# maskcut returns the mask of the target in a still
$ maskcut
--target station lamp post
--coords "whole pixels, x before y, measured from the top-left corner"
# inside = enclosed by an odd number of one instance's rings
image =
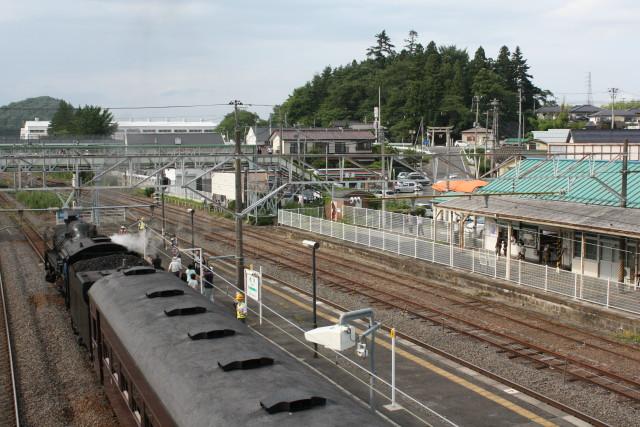
[[[305,247],[312,249],[312,301],[313,323],[313,328],[316,329],[317,327],[317,315],[316,310],[317,300],[316,287],[317,289],[316,272],[316,250],[320,247],[320,243],[315,241],[307,240],[303,240],[302,243]],[[314,357],[317,358],[317,343],[314,343]]]
[[[186,211],[190,214],[191,226],[191,247],[193,248],[195,247],[194,240],[194,218],[195,210],[191,208],[190,208]]]

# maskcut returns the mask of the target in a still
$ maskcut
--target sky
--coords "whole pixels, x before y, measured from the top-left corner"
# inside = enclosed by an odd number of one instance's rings
[[[494,59],[501,45],[521,47],[538,87],[551,90],[560,102],[585,103],[587,95],[587,73],[591,73],[594,104],[609,103],[608,87],[620,88],[619,99],[640,99],[640,83],[637,78],[640,56],[634,52],[640,6],[638,0],[542,0],[532,1],[474,0],[449,1],[413,0],[153,0],[0,0],[0,53],[4,83],[0,87],[0,105],[30,97],[47,95],[67,100],[76,105],[99,105],[111,108],[117,119],[175,118],[220,120],[231,108],[226,104],[235,99],[255,106],[247,107],[266,118],[273,105],[283,102],[295,87],[301,86],[328,65],[334,67],[365,58],[366,49],[375,42],[375,34],[385,29],[396,47],[401,47],[410,30],[416,30],[423,46],[433,39],[438,45],[455,45],[468,51],[471,57],[479,45]],[[193,108],[118,109],[124,107],[198,105],[219,105]]]

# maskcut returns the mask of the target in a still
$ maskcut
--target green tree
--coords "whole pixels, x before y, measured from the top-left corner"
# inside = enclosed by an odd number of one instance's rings
[[[256,126],[263,126],[267,124],[267,122],[263,120],[255,113],[244,110],[238,110],[238,126],[242,140],[249,127]],[[231,112],[227,114],[216,128],[216,131],[224,135],[228,135],[229,139],[235,139],[235,112]]]
[[[57,109],[50,122],[48,131],[49,135],[57,136],[70,135],[73,131],[75,115],[75,110],[73,106],[65,101],[60,101]]]
[[[404,40],[406,44],[405,43],[405,48],[408,53],[408,54],[412,55],[416,53],[418,42],[417,43],[418,33],[414,30],[410,30],[408,34],[408,38]]]
[[[395,53],[394,48],[395,47],[391,42],[390,37],[386,34],[386,30],[382,30],[381,32],[375,35],[377,44],[367,49],[367,56],[377,61],[383,60],[388,57],[392,57]]]
[[[507,89],[512,90],[516,90],[517,86],[515,76],[515,71],[513,65],[511,61],[511,57],[510,52],[507,46],[502,46],[499,51],[498,56],[494,64],[493,70],[502,80]]]
[[[500,100],[500,128],[504,136],[514,135],[517,128],[517,80],[521,80],[523,87],[525,117],[531,117],[533,104],[543,102],[551,95],[549,91],[542,91],[533,85],[530,69],[520,49],[516,47],[512,54],[506,46],[501,51],[499,60],[490,59],[480,46],[471,60],[465,50],[450,46],[439,46],[431,40],[424,48],[416,42],[417,34],[410,33],[399,55],[394,52],[387,35],[384,31],[377,35],[377,44],[367,50],[367,59],[359,61],[354,60],[342,66],[326,68],[304,85],[295,89],[288,99],[273,109],[273,125],[329,126],[335,120],[357,120],[371,122],[373,110],[378,103],[378,87],[382,92],[382,123],[387,129],[384,136],[393,141],[410,140],[423,118],[425,126],[454,125],[454,133],[472,125],[474,117],[469,111],[474,95],[481,95],[480,112],[486,111],[492,98]]]
[[[117,125],[114,121],[113,116],[109,111],[98,106],[93,106],[89,105],[75,109],[71,104],[61,101],[49,127],[50,134],[56,136],[109,136],[117,130]]]
[[[74,117],[71,128],[72,132],[70,134],[81,136],[95,135],[96,136],[109,136],[117,130],[117,125],[114,121],[113,116],[109,111],[98,106],[86,105],[75,110]]]

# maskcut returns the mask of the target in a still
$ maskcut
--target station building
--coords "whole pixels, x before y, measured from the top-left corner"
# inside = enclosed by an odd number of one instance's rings
[[[512,257],[516,257],[518,241],[524,243],[526,260],[588,276],[637,284],[640,272],[640,162],[629,162],[626,207],[621,207],[621,161],[523,159],[515,167],[479,190],[474,196],[449,199],[437,205],[437,209],[444,218],[451,213],[462,219],[473,217],[484,219],[483,224],[474,240],[487,250],[496,250],[501,240],[510,243]],[[499,195],[501,193],[529,193],[515,196]]]

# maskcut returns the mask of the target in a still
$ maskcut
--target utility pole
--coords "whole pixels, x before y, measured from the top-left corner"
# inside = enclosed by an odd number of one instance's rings
[[[611,101],[612,99],[611,106],[611,130],[615,129],[615,120],[614,111],[615,99],[619,90],[618,88],[609,88],[608,91],[611,96]]]
[[[382,228],[384,229],[385,222],[386,200],[386,192],[388,187],[385,160],[385,152],[383,131],[381,125],[381,121],[382,117],[381,112],[381,89],[379,85],[378,101],[377,120],[377,134],[378,140],[380,144],[381,156],[381,168],[383,184],[383,189],[381,201],[381,220]]]
[[[621,174],[620,206],[620,207],[625,208],[627,207],[627,196],[628,166],[628,139],[625,138],[623,148],[623,158]],[[626,237],[621,237],[619,244],[620,248],[618,276],[617,278],[619,283],[624,283],[627,251]]]
[[[495,152],[497,143],[499,136],[498,130],[499,120],[498,111],[499,101],[494,98],[491,102],[493,109],[493,127],[492,131],[493,137],[492,143],[491,166],[492,172],[495,167]]]
[[[518,139],[522,138],[521,134],[522,130],[522,89],[520,85],[518,88],[518,121],[519,119],[518,126]]]
[[[243,292],[245,287],[244,282],[244,269],[243,246],[243,219],[241,214],[243,209],[241,161],[241,145],[239,128],[238,123],[238,106],[244,104],[237,100],[233,100],[228,104],[234,106],[235,132],[235,191],[236,233],[236,285],[239,290]]]
[[[479,169],[480,169],[478,156],[477,155],[478,136],[479,118],[479,108],[480,96],[476,95],[473,98],[475,105],[476,112],[474,124],[475,135],[474,136],[474,158],[475,178],[478,179],[479,177]]]

